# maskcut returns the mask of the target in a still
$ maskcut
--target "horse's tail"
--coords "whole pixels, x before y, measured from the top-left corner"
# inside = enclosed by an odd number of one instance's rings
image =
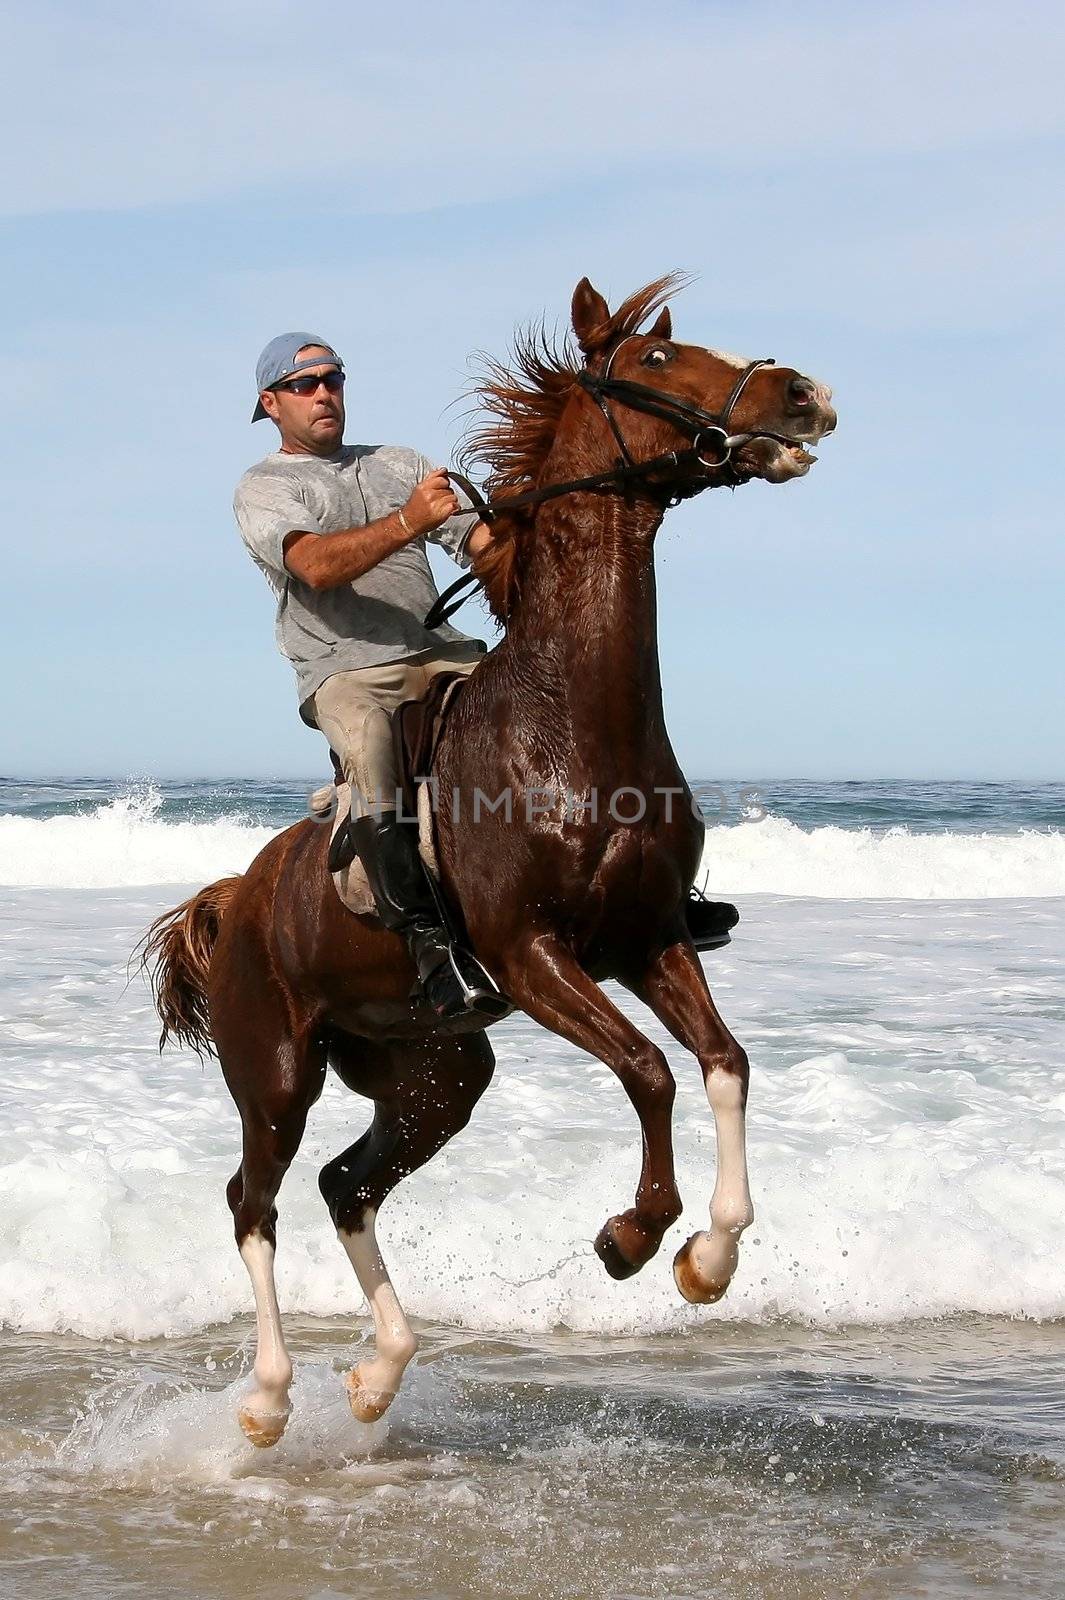
[[[154,1003],[163,1025],[158,1048],[162,1050],[170,1037],[201,1054],[215,1054],[209,1027],[207,984],[211,956],[225,912],[240,882],[239,875],[224,878],[204,888],[177,907],[160,915],[151,925],[145,937],[141,966],[148,972]]]

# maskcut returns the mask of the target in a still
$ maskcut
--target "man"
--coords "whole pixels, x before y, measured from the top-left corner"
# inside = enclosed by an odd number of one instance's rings
[[[345,445],[344,364],[334,348],[314,334],[298,332],[278,336],[262,351],[255,374],[259,397],[252,420],[272,419],[280,434],[280,448],[243,474],[233,504],[243,540],[277,596],[276,641],[295,669],[302,719],[325,734],[352,788],[351,842],[362,860],[383,922],[405,936],[427,999],[441,1017],[490,1006],[495,990],[470,953],[451,951],[418,851],[416,825],[400,817],[389,717],[400,703],[423,693],[431,677],[442,671],[472,672],[486,647],[445,623],[430,633],[421,621],[438,594],[424,548],[428,537],[467,567],[492,536],[472,512],[463,514],[445,473],[408,448]],[[460,983],[449,955],[455,956],[464,981]]]

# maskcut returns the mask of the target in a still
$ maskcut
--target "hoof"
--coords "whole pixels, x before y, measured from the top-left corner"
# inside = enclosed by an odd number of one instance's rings
[[[707,1254],[706,1246],[710,1244],[710,1236],[705,1233],[697,1233],[691,1237],[675,1256],[673,1267],[674,1276],[678,1289],[685,1300],[692,1304],[707,1305],[715,1303],[724,1296],[732,1277],[732,1269],[728,1273],[708,1271],[705,1262],[699,1263],[698,1256]],[[733,1256],[736,1246],[730,1240]],[[731,1265],[734,1271],[735,1259]]]
[[[291,1412],[260,1413],[243,1406],[238,1412],[239,1424],[246,1438],[257,1448],[266,1449],[275,1446],[284,1433]]]
[[[609,1275],[616,1280],[624,1280],[636,1274],[657,1251],[658,1245],[630,1215],[611,1217],[596,1238],[594,1248]]]
[[[367,1387],[364,1383],[362,1375],[363,1369],[360,1365],[345,1376],[345,1384],[352,1413],[356,1420],[364,1424],[370,1424],[379,1420],[388,1409],[395,1397],[395,1393]]]
[[[636,1274],[639,1270],[640,1264],[633,1264],[622,1255],[607,1223],[596,1238],[594,1248],[610,1277],[619,1281],[624,1280]]]

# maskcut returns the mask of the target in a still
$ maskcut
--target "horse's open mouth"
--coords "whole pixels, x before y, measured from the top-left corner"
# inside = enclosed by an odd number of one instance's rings
[[[734,468],[744,477],[756,477],[771,482],[783,482],[805,475],[818,458],[800,441],[785,442],[763,437],[753,440],[737,452],[733,459]]]

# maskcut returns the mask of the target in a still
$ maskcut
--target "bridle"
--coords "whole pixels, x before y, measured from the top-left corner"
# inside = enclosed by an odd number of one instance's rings
[[[577,492],[627,492],[630,487],[656,488],[651,481],[667,471],[673,479],[672,486],[657,485],[663,510],[708,488],[710,474],[730,470],[734,486],[742,480],[731,464],[732,452],[755,439],[766,438],[786,446],[797,442],[769,429],[731,433],[730,417],[754,372],[776,364],[772,357],[750,361],[737,377],[721,411],[711,413],[689,402],[638,382],[610,377],[611,368],[619,351],[636,333],[626,335],[612,349],[600,377],[582,367],[575,380],[594,400],[604,416],[621,453],[612,469],[582,478],[546,485],[490,505],[478,489],[462,474],[448,468],[448,477],[465,492],[481,520],[489,524],[498,516]],[[669,451],[644,461],[634,460],[611,408],[609,400],[673,424],[692,440],[688,449]],[[431,630],[457,611],[467,597],[452,598],[479,581],[471,571],[457,580],[440,595],[424,619],[424,626]],[[678,488],[678,479],[688,487]]]
[[[731,416],[750,379],[756,371],[776,364],[773,358],[762,358],[749,362],[738,375],[721,411],[711,413],[691,403],[643,384],[611,377],[611,368],[618,353],[635,334],[630,334],[618,342],[610,354],[601,377],[597,377],[584,368],[577,375],[577,382],[597,402],[621,451],[621,464],[647,472],[659,470],[662,465],[701,466],[708,473],[729,465],[733,451],[756,438],[765,437],[783,444],[795,443],[779,434],[765,430],[734,433],[730,431]],[[617,421],[607,403],[608,399],[614,399],[631,408],[672,423],[691,436],[692,443],[689,451],[668,453],[643,463],[634,462]],[[683,497],[670,495],[667,505]],[[715,452],[708,459],[706,452],[711,449]]]

